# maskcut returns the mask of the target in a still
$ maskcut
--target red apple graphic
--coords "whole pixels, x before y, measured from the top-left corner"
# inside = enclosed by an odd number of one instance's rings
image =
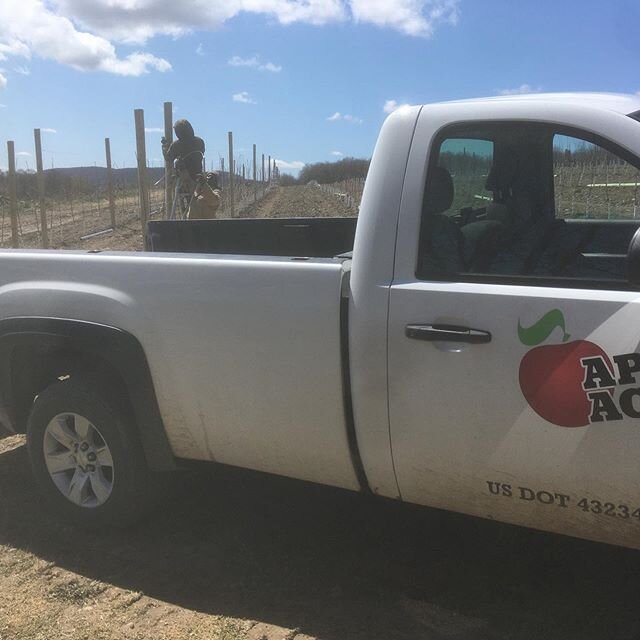
[[[597,356],[602,357],[612,372],[613,370],[609,356],[597,345],[589,341],[579,340],[555,345],[539,346],[527,352],[520,364],[519,379],[521,390],[529,404],[539,416],[556,425],[566,427],[580,427],[588,425],[591,411],[591,402],[582,386],[586,372],[581,364],[581,358]]]

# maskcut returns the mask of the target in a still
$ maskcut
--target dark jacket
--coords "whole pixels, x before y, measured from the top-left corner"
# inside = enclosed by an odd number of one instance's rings
[[[195,180],[197,175],[203,173],[203,160],[205,149],[205,142],[199,137],[195,136],[193,128],[187,120],[178,120],[174,127],[177,139],[167,147],[163,147],[164,157],[173,163],[176,159],[182,160],[191,178]]]

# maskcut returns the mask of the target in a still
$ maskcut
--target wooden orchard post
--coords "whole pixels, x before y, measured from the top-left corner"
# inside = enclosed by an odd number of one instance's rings
[[[7,141],[8,157],[8,184],[9,206],[11,224],[12,242],[12,248],[19,248],[19,238],[17,212],[17,199],[15,153],[14,141]]]
[[[105,147],[107,171],[107,185],[111,226],[114,230],[116,226],[116,216],[113,183],[112,162],[111,157],[110,140],[107,136],[105,139]]]
[[[136,138],[137,160],[138,179],[140,210],[140,217],[143,236],[146,234],[146,225],[149,213],[149,205],[147,183],[146,148],[144,124],[144,109],[134,109],[134,115]]]
[[[254,143],[253,148],[253,172],[254,194],[254,203],[258,202],[257,201],[257,173],[256,150],[256,146]]]
[[[235,163],[234,165],[233,142],[233,133],[228,131],[229,159],[229,182],[230,204],[230,214],[232,218],[235,217],[234,194],[234,171]]]
[[[268,159],[268,183],[270,186],[271,182],[271,157],[269,154]]]
[[[165,219],[169,219],[173,205],[173,186],[172,175],[173,169],[172,162],[165,159]],[[164,135],[165,141],[169,144],[173,142],[173,125],[172,102],[164,102]]]
[[[262,160],[261,165],[261,181],[264,186],[265,178],[265,156],[263,153],[261,159]]]
[[[45,249],[49,247],[49,243],[47,223],[46,213],[45,194],[44,172],[43,167],[41,139],[41,130],[38,128],[34,130],[36,160],[37,176],[37,183],[39,198],[40,227],[41,235],[41,246]]]

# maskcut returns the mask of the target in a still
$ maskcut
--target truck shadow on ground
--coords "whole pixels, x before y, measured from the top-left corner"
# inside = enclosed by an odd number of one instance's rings
[[[200,612],[264,621],[328,640],[419,638],[640,638],[640,553],[441,512],[359,497],[342,491],[230,469],[217,468],[182,476],[161,509],[138,528],[123,532],[82,533],[64,526],[46,515],[31,480],[24,446],[0,454],[0,543],[23,549],[77,573]]]

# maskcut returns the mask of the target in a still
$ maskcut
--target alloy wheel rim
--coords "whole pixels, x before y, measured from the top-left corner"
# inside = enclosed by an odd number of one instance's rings
[[[97,427],[88,418],[76,413],[65,412],[57,415],[48,423],[44,433],[44,458],[48,472],[57,489],[71,502],[83,508],[95,508],[104,504],[110,498],[114,484],[114,467],[112,455],[109,446]]]

